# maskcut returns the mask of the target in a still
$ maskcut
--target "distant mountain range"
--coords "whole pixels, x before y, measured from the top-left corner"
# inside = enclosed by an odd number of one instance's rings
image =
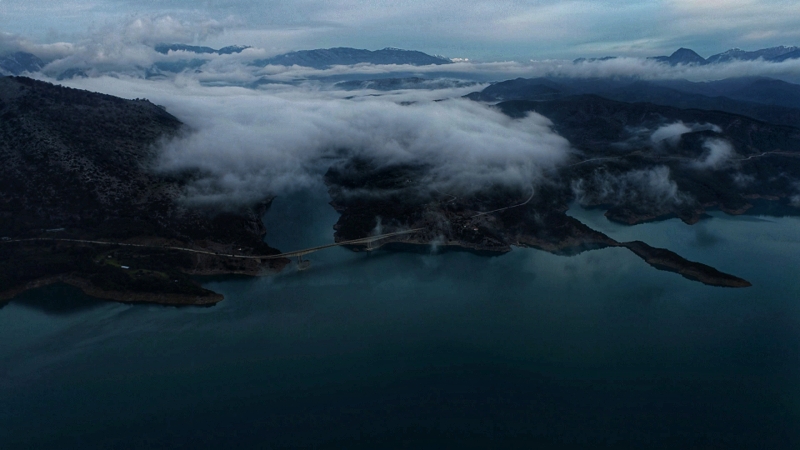
[[[701,65],[730,62],[738,60],[745,61],[750,61],[760,59],[773,62],[781,62],[787,60],[800,58],[800,47],[792,46],[780,46],[751,51],[747,51],[736,48],[704,58],[691,49],[685,48],[680,48],[669,56],[658,56],[647,58],[669,64],[673,66],[680,65]],[[607,56],[600,58],[579,58],[573,61],[575,63],[603,61],[617,58],[613,56]]]
[[[240,53],[244,50],[250,48],[249,46],[241,46],[237,45],[227,46],[219,49],[215,49],[208,47],[187,45],[183,44],[162,44],[155,45],[154,49],[158,52],[163,54],[167,54],[171,51],[183,51],[201,54],[229,54]]]
[[[31,53],[21,52],[16,52],[4,56],[0,56],[0,75],[18,75],[27,72],[38,72],[45,64],[41,59]]]
[[[457,88],[473,86],[478,83],[468,81],[444,79],[430,79],[418,77],[407,77],[405,78],[392,78],[361,80],[353,80],[340,82],[333,85],[337,88],[345,90],[354,90],[371,89],[379,91],[389,91],[403,89],[434,89]]]
[[[294,65],[319,69],[324,69],[336,65],[351,65],[363,63],[382,65],[410,65],[417,66],[451,64],[452,60],[439,56],[433,56],[418,51],[389,48],[373,51],[361,49],[339,47],[335,48],[296,51],[250,62],[253,66],[279,65],[290,66]],[[170,44],[162,43],[153,47],[156,52],[166,55],[176,52],[182,52],[188,55],[185,59],[158,61],[145,70],[145,78],[158,78],[188,70],[198,70],[208,61],[199,55],[228,55],[240,53],[251,47],[234,45],[216,49],[209,47],[180,44]],[[0,76],[39,72],[46,64],[32,53],[17,52],[0,56]],[[88,69],[77,67],[67,69],[56,75],[57,80],[61,80],[87,76]]]
[[[295,65],[323,69],[335,65],[349,65],[362,63],[381,64],[403,64],[416,65],[449,64],[451,60],[441,56],[433,56],[419,51],[398,49],[390,47],[374,51],[344,47],[295,51],[256,61],[254,65],[281,65],[288,66]],[[680,48],[668,56],[656,56],[647,58],[673,65],[701,65],[728,62],[738,60],[755,60],[760,58],[766,61],[780,62],[789,59],[800,58],[800,46],[779,46],[750,51],[735,48],[704,58],[689,48]],[[200,54],[229,54],[238,53],[250,47],[236,45],[215,49],[209,47],[180,44],[158,44],[154,48],[158,53],[167,54],[171,51],[182,51]],[[574,62],[590,62],[616,59],[615,55],[598,58],[577,58]],[[2,67],[2,61],[6,58],[0,58],[0,67]]]
[[[374,51],[343,47],[297,51],[275,56],[267,59],[255,61],[253,65],[279,65],[290,66],[295,65],[323,69],[336,65],[350,65],[364,63],[383,65],[389,64],[422,66],[427,65],[439,65],[453,63],[450,59],[440,56],[432,56],[422,52],[395,48],[386,48]]]
[[[430,55],[419,51],[394,48],[386,48],[375,51],[345,47],[294,51],[264,59],[254,60],[249,63],[254,66],[280,65],[285,66],[299,66],[320,69],[326,69],[336,65],[374,64],[379,65],[404,65],[419,66],[452,64],[451,60],[441,56]],[[781,46],[749,51],[733,49],[704,58],[691,49],[681,48],[668,56],[655,56],[648,59],[675,66],[680,65],[704,65],[740,61],[762,60],[772,62],[779,62],[800,58],[800,47],[792,46]],[[215,49],[210,47],[181,44],[171,44],[161,43],[152,48],[157,52],[164,55],[177,52],[187,55],[182,59],[173,59],[166,61],[158,61],[144,71],[147,79],[167,76],[187,70],[200,70],[209,58],[200,55],[224,55],[239,54],[250,46],[233,45]],[[0,75],[16,75],[39,72],[47,64],[35,55],[25,52],[16,52],[0,56]],[[57,79],[67,79],[88,74],[86,68],[69,68],[57,75]],[[601,58],[580,58],[573,60],[575,64],[610,60],[618,57],[606,56]],[[370,88],[387,89],[374,83]]]
[[[380,65],[392,64],[421,66],[435,64],[448,64],[452,62],[448,59],[440,56],[432,56],[418,51],[389,48],[374,51],[343,47],[320,49],[296,51],[279,55],[269,58],[252,61],[250,65],[257,66],[275,65],[311,67],[317,69],[325,69],[335,65],[351,65],[365,63]],[[198,54],[228,54],[239,53],[249,47],[241,46],[230,46],[216,50],[212,48],[179,44],[160,44],[155,47],[156,52],[167,54],[171,51],[181,51]],[[148,77],[160,76],[165,72],[177,73],[187,69],[197,69],[204,64],[206,60],[194,58],[185,60],[155,63],[148,73]]]
[[[685,80],[657,80],[647,81],[630,78],[626,79],[520,78],[493,84],[482,91],[469,94],[470,99],[489,102],[520,100],[545,101],[564,98],[577,95],[592,94],[623,102],[643,102],[685,109],[698,109],[722,111],[749,117],[778,125],[800,126],[800,85],[763,77],[741,77],[708,82],[692,82]]]
[[[293,65],[323,69],[336,65],[350,65],[364,63],[383,65],[389,64],[422,66],[429,65],[450,64],[452,60],[439,56],[432,56],[419,51],[389,48],[374,51],[345,47],[337,47],[335,48],[306,50],[296,51],[278,55],[270,58],[253,61],[253,65],[261,66],[272,65],[292,66]],[[157,52],[167,54],[171,51],[183,51],[200,54],[225,54],[238,53],[249,47],[237,46],[231,46],[216,50],[212,48],[179,44],[160,44],[154,47]]]
[[[755,60],[759,58],[767,60],[780,62],[789,59],[800,58],[800,48],[794,46],[788,47],[784,46],[780,46],[752,51],[746,51],[736,48],[727,51],[719,54],[713,55],[706,59],[706,63],[712,63],[725,62],[733,60]]]

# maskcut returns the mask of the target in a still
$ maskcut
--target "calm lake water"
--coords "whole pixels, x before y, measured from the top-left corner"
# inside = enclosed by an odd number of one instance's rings
[[[619,240],[639,239],[744,278],[755,284],[747,289],[713,288],[652,268],[625,249],[604,249],[566,258],[523,248],[495,258],[462,253],[354,253],[340,247],[310,255],[311,268],[257,279],[232,277],[205,279],[205,286],[224,294],[227,300],[211,308],[178,308],[97,302],[66,286],[53,286],[25,293],[0,309],[0,448],[468,448],[703,448],[800,449],[800,218],[732,217],[720,214],[691,227],[676,220],[625,228],[608,222],[600,212],[572,208],[570,214]],[[277,199],[266,217],[269,243],[285,251],[330,242],[337,215],[322,196],[306,194]]]

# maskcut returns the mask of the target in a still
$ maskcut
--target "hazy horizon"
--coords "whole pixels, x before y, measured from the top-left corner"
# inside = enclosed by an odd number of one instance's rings
[[[627,1],[524,2],[513,0],[496,2],[410,1],[390,6],[355,0],[321,1],[317,0],[256,2],[252,1],[187,1],[69,0],[34,4],[20,0],[2,0],[0,7],[0,41],[22,37],[35,44],[74,43],[90,40],[110,31],[124,32],[126,40],[176,42],[218,47],[235,44],[255,46],[273,54],[310,48],[349,47],[372,49],[391,47],[413,49],[454,58],[494,61],[613,56],[637,57],[669,54],[679,47],[691,48],[705,57],[736,47],[748,50],[800,43],[800,6],[786,1],[757,2],[746,0],[723,0],[699,3],[682,0],[669,0],[646,3]]]

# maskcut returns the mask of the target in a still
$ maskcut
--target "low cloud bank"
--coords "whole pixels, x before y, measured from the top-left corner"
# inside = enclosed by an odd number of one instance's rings
[[[156,169],[168,173],[190,172],[197,176],[187,192],[187,201],[198,204],[243,204],[321,183],[324,172],[337,161],[358,157],[378,165],[409,164],[425,166],[425,186],[453,192],[468,192],[499,184],[526,188],[539,182],[543,172],[565,161],[570,151],[569,142],[552,131],[550,121],[535,113],[521,119],[512,119],[485,105],[458,98],[442,101],[424,101],[403,105],[403,98],[365,96],[343,99],[328,92],[298,87],[285,87],[270,92],[231,87],[208,87],[189,81],[182,85],[166,81],[106,78],[72,80],[68,85],[129,97],[145,97],[163,105],[192,129],[184,136],[164,144]]]
[[[651,59],[624,57],[605,60],[586,60],[576,63],[565,60],[547,60],[480,62],[462,60],[443,66],[384,65],[360,64],[319,69],[296,66],[257,66],[250,63],[279,54],[281,49],[252,49],[237,55],[197,54],[189,52],[171,52],[167,56],[156,52],[152,47],[159,43],[200,43],[209,38],[219,39],[224,36],[226,28],[236,28],[237,22],[232,18],[219,20],[202,17],[177,18],[170,15],[143,15],[93,30],[75,41],[49,44],[36,44],[22,36],[0,32],[0,54],[21,51],[32,53],[50,64],[43,70],[48,76],[55,77],[70,69],[81,69],[89,76],[122,75],[144,78],[153,75],[153,68],[157,63],[202,60],[201,75],[206,82],[229,82],[244,85],[260,82],[292,82],[299,80],[351,77],[380,77],[416,75],[434,77],[444,76],[476,81],[497,81],[520,77],[614,78],[625,77],[648,80],[663,79],[686,79],[692,81],[704,81],[746,76],[764,76],[800,82],[800,58],[781,62],[753,61],[735,61],[700,66],[688,65],[671,66]],[[183,69],[160,71],[159,76],[173,77]],[[199,68],[194,65],[185,69],[191,74]],[[229,44],[248,45],[252,42],[230,42]],[[233,72],[239,74],[234,81],[229,75]]]
[[[731,143],[723,139],[708,139],[703,144],[703,148],[707,151],[702,159],[693,163],[692,166],[698,169],[708,169],[715,170],[723,168],[735,154],[735,152]]]
[[[660,145],[666,142],[674,147],[678,144],[681,136],[692,131],[692,128],[688,127],[682,122],[678,122],[671,124],[662,126],[652,133],[650,139],[653,144]]]
[[[714,131],[718,133],[722,131],[717,125],[709,124],[698,124],[696,123],[688,125],[680,121],[670,124],[664,125],[655,130],[650,137],[650,141],[657,146],[662,146],[668,144],[673,147],[676,147],[682,135],[687,133],[699,131],[710,130]]]
[[[798,194],[791,197],[790,200],[790,204],[795,207],[800,208],[800,182],[794,184],[795,187],[798,192]]]
[[[324,172],[336,161],[356,157],[370,161],[378,167],[397,164],[421,164],[429,167],[426,174],[428,186],[455,192],[471,191],[496,184],[527,185],[535,183],[542,171],[564,160],[569,148],[568,142],[551,131],[549,121],[535,114],[521,120],[513,120],[480,105],[461,100],[403,106],[383,100],[350,101],[346,100],[305,98],[289,99],[270,96],[231,97],[205,106],[214,116],[197,115],[184,118],[198,130],[184,138],[166,143],[158,169],[168,172],[198,170],[203,176],[189,187],[189,200],[198,203],[242,203],[319,183]]]
[[[659,166],[649,169],[629,171],[621,174],[613,174],[603,170],[596,171],[591,178],[577,180],[572,183],[572,188],[576,199],[581,205],[606,204],[616,205],[627,204],[650,205],[658,207],[665,207],[683,204],[690,201],[689,197],[680,191],[676,183],[670,177],[670,169],[665,166]]]
[[[800,59],[779,62],[751,61],[738,61],[702,66],[673,66],[642,58],[618,58],[613,60],[576,63],[562,60],[482,62],[461,62],[440,66],[387,65],[362,64],[335,66],[325,69],[319,69],[297,66],[271,66],[262,67],[246,66],[242,68],[254,77],[280,82],[287,82],[299,79],[323,79],[333,77],[384,77],[411,74],[430,77],[448,77],[479,81],[498,81],[516,78],[558,77],[575,78],[630,78],[646,80],[684,79],[692,81],[708,81],[747,76],[766,76],[800,83]]]
[[[75,44],[65,42],[61,42],[49,44],[37,44],[19,35],[4,32],[0,32],[0,56],[13,53],[20,52],[32,53],[46,62],[67,57],[74,53],[77,50]]]

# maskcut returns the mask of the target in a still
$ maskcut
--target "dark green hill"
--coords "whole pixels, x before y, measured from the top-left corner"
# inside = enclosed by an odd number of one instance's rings
[[[644,102],[686,109],[716,110],[744,116],[779,125],[800,126],[800,85],[762,77],[739,77],[707,82],[692,82],[685,80],[656,80],[650,81],[631,78],[608,79],[588,78],[519,78],[496,83],[479,92],[470,93],[467,97],[473,100],[491,102],[518,100],[533,100],[538,101],[553,100],[583,94],[592,94],[623,102]]]
[[[688,222],[697,222],[707,208],[718,207],[729,212],[742,212],[753,206],[754,199],[767,199],[787,203],[797,194],[800,181],[800,128],[780,126],[725,112],[675,108],[647,103],[628,103],[615,101],[592,95],[584,95],[543,102],[529,101],[513,101],[500,103],[496,106],[508,116],[521,117],[529,112],[536,112],[553,121],[555,130],[568,139],[585,160],[597,160],[569,167],[566,172],[571,180],[590,180],[596,185],[602,182],[613,182],[632,173],[643,173],[659,166],[669,168],[669,178],[684,195],[675,201],[646,202],[636,195],[610,197],[599,194],[602,186],[587,185],[586,201],[590,204],[609,206],[608,217],[629,224],[666,217],[679,217]],[[708,142],[725,142],[732,150],[727,163],[711,170],[698,168],[698,163],[709,155]],[[661,127],[679,123],[694,129],[684,133],[671,145],[652,142],[653,133]]]
[[[494,106],[515,120],[534,112],[549,118],[555,131],[569,140],[574,152],[567,163],[531,179],[530,186],[493,185],[474,190],[432,184],[431,168],[423,164],[401,164],[381,166],[357,159],[334,165],[325,175],[334,206],[342,214],[335,227],[337,240],[355,239],[372,233],[379,228],[384,232],[406,229],[421,230],[408,237],[404,246],[437,244],[441,248],[459,248],[484,253],[503,253],[515,246],[527,246],[562,255],[606,247],[626,247],[657,269],[675,272],[687,278],[715,286],[746,287],[748,282],[698,262],[690,261],[666,249],[652,247],[642,242],[619,242],[565,214],[573,202],[604,209],[608,218],[628,225],[677,217],[690,225],[702,219],[708,209],[716,208],[730,214],[743,214],[757,204],[783,214],[800,214],[800,128],[772,124],[727,112],[677,108],[649,103],[618,102],[595,95],[575,95],[546,100],[511,100]],[[517,79],[495,85],[495,89],[487,90],[495,99],[521,92],[536,96],[559,88],[550,81]]]
[[[265,232],[259,215],[266,205],[232,213],[188,209],[180,201],[185,179],[164,177],[149,170],[159,143],[186,131],[180,121],[160,107],[142,99],[130,100],[55,85],[26,78],[0,78],[0,210],[0,236],[11,240],[40,237],[83,239],[214,249],[233,246],[257,254],[276,253],[261,240]],[[207,273],[258,273],[259,266],[184,254],[171,256],[167,251],[121,250],[113,247],[89,246],[53,242],[37,244],[4,243],[0,260],[0,296],[41,280],[64,279],[98,295],[100,290],[111,292],[151,292],[156,300],[160,294],[172,294],[176,303],[193,303],[188,296],[217,298],[196,285],[180,272]],[[147,301],[147,295],[129,299]],[[124,265],[136,270],[119,269]]]

